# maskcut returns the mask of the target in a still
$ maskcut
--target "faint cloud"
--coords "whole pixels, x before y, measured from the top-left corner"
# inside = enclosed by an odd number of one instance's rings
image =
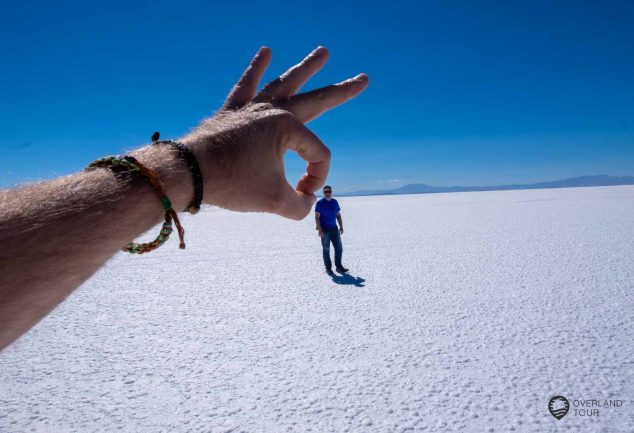
[[[374,183],[379,184],[384,184],[401,183],[406,181],[403,179],[388,179],[386,180],[378,180],[374,181]]]
[[[24,150],[32,146],[32,142],[24,142],[20,143],[12,143],[8,145],[8,149],[12,151]]]

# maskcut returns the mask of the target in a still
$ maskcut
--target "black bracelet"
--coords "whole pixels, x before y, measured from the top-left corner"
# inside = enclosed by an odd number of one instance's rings
[[[157,130],[152,136],[152,145],[169,145],[177,149],[180,155],[186,162],[191,172],[194,189],[194,196],[186,210],[191,214],[196,214],[200,209],[203,196],[203,181],[199,165],[193,153],[184,144],[171,140],[159,140],[160,134]]]

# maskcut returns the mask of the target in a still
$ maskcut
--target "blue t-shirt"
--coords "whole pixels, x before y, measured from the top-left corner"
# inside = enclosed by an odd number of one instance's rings
[[[323,198],[316,203],[315,212],[318,212],[320,215],[320,223],[323,229],[328,229],[337,228],[336,219],[337,214],[340,210],[339,204],[336,199],[327,200]]]

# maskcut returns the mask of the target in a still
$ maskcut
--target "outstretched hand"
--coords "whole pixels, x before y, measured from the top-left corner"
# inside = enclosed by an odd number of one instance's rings
[[[362,74],[343,82],[308,92],[297,94],[300,87],[325,64],[329,51],[320,47],[295,66],[257,92],[258,85],[271,59],[271,49],[264,47],[259,50],[217,114],[203,122],[180,141],[194,153],[202,172],[205,202],[234,210],[272,212],[289,218],[300,219],[307,215],[315,199],[314,193],[324,183],[329,171],[330,150],[303,124],[332,108],[356,96],[366,88],[369,79]],[[60,303],[124,245],[161,221],[165,214],[166,196],[159,202],[149,183],[135,176],[122,178],[102,169],[79,173],[17,189],[0,191],[0,240],[4,248],[0,258],[0,350],[23,334]],[[194,188],[187,165],[170,146],[146,146],[135,151],[133,155],[159,176],[176,209],[183,209],[194,195]],[[286,182],[283,155],[289,149],[297,152],[307,163],[307,169],[294,188]],[[117,231],[112,230],[113,221],[117,223]]]
[[[364,73],[342,82],[307,92],[297,93],[304,83],[324,66],[330,54],[325,47],[318,47],[299,63],[257,92],[258,85],[271,60],[271,49],[263,46],[256,54],[216,115],[206,120],[182,140],[197,155],[205,182],[205,202],[238,211],[261,211],[275,213],[288,218],[301,219],[307,215],[316,199],[314,194],[325,182],[329,171],[330,151],[304,124],[361,93],[368,86],[368,78]],[[297,152],[307,163],[306,171],[294,188],[286,181],[283,155],[289,149]]]

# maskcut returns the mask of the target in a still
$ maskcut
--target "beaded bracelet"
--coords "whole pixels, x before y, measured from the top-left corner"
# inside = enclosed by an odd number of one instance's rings
[[[185,249],[184,234],[184,230],[180,223],[178,216],[164,190],[162,183],[154,171],[143,165],[132,156],[111,156],[99,159],[89,164],[86,170],[91,170],[98,167],[109,168],[116,172],[124,170],[143,174],[149,181],[157,193],[165,211],[165,220],[157,237],[154,241],[147,243],[137,243],[131,242],[125,245],[121,250],[134,254],[141,254],[149,252],[157,248],[166,242],[172,232],[172,221],[175,222],[179,236],[181,249]]]
[[[190,169],[194,188],[194,197],[186,209],[190,214],[196,214],[200,209],[203,196],[203,185],[202,176],[199,165],[194,155],[191,150],[181,143],[171,140],[159,140],[160,136],[160,132],[156,131],[151,137],[152,145],[168,145],[176,149],[179,153],[180,157],[184,159]]]

